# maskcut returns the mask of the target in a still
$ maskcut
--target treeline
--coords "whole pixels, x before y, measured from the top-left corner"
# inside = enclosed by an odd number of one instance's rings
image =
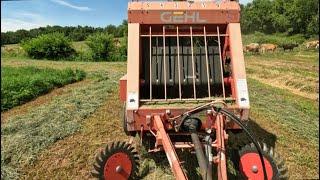
[[[115,38],[122,37],[126,36],[127,32],[127,22],[128,21],[124,20],[121,25],[117,26],[113,25],[108,25],[108,26],[104,28],[98,27],[80,26],[74,27],[68,26],[64,27],[60,26],[49,26],[28,30],[20,30],[13,32],[9,32],[1,33],[1,45],[10,44],[16,44],[28,39],[34,38],[39,36],[39,35],[55,33],[63,33],[65,36],[73,41],[82,41],[84,40],[90,35],[97,33],[107,32],[115,37]]]
[[[287,33],[288,35],[301,34],[305,35],[307,37],[314,35],[318,35],[319,31],[319,0],[253,0],[252,2],[241,6],[241,21],[242,31],[245,33],[252,33],[256,31],[261,32],[266,34],[281,33]]]
[[[242,32],[246,34],[257,32],[261,32],[267,34],[280,33],[284,33],[288,35],[302,34],[306,37],[314,36],[319,34],[319,0],[253,0],[252,2],[245,5],[241,5],[241,20]],[[63,33],[65,36],[74,41],[84,41],[89,35],[100,32],[107,32],[116,38],[126,36],[127,32],[127,22],[125,19],[122,24],[118,26],[110,25],[104,28],[99,27],[97,28],[86,26],[69,27],[53,26],[41,27],[36,29],[26,30],[19,30],[15,32],[11,32],[1,33],[1,45],[19,43],[23,40],[33,38],[43,34],[48,34],[56,32]]]

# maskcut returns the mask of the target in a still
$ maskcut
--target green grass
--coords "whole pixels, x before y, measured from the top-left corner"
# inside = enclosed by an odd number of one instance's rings
[[[1,67],[1,82],[2,80],[1,89],[1,111],[7,110],[27,102],[40,95],[47,93],[51,90],[56,87],[61,87],[68,84],[81,80],[85,77],[84,71],[67,69],[63,70],[57,70],[48,68],[44,69],[40,69],[35,67],[30,66],[28,67]]]
[[[288,132],[296,134],[302,137],[308,139],[312,143],[318,146],[318,142],[319,136],[318,132],[319,126],[318,117],[319,119],[319,111],[318,104],[316,101],[294,95],[288,91],[273,87],[262,83],[256,80],[249,78],[250,101],[252,102],[252,110],[257,113],[263,116],[268,117],[271,123],[276,123],[282,125],[282,127],[285,127]]]
[[[314,51],[294,51],[292,52],[283,52],[269,53],[258,55],[252,55],[246,54],[245,60],[246,64],[246,70],[249,77],[262,81],[265,83],[270,84],[276,87],[284,88],[296,94],[309,98],[316,100],[318,98],[319,88],[319,56],[318,52]]]
[[[107,143],[117,140],[128,140],[123,132],[121,122],[121,110],[122,104],[118,98],[118,80],[126,71],[126,62],[83,62],[49,61],[13,58],[2,58],[2,65],[18,67],[29,66],[36,66],[40,68],[48,68],[63,69],[67,67],[74,69],[82,69],[87,72],[89,83],[85,83],[78,87],[74,87],[61,95],[56,96],[54,100],[45,103],[25,113],[10,117],[2,126],[2,160],[2,178],[5,174],[7,179],[25,178],[29,179],[33,178],[40,179],[44,177],[48,179],[89,179],[96,152]],[[317,178],[319,169],[318,163],[319,159],[318,153],[319,145],[318,123],[319,111],[318,102],[314,99],[304,97],[290,90],[298,90],[302,87],[310,85],[314,88],[318,79],[318,53],[314,51],[296,51],[290,52],[267,53],[263,55],[246,55],[245,59],[246,63],[251,108],[250,115],[254,120],[249,125],[260,140],[276,147],[275,151],[279,153],[287,162],[290,179]],[[144,179],[174,179],[165,156],[160,163],[156,163],[148,156],[141,162]],[[189,165],[196,162],[196,160],[182,157],[182,161]],[[290,89],[283,88],[289,81],[294,81],[294,85],[287,84]],[[307,93],[314,94],[318,91],[312,89]],[[189,174],[196,174],[196,170],[190,170]],[[275,82],[281,86],[275,86]]]
[[[253,43],[257,43],[261,44],[266,43],[270,43],[279,45],[291,43],[296,44],[300,44],[307,40],[303,37],[304,36],[298,34],[293,36],[288,36],[285,34],[275,34],[269,35],[257,32],[255,33],[246,35],[242,35],[243,44],[247,45],[248,44]]]
[[[23,167],[32,165],[35,161],[39,153],[51,145],[60,140],[81,130],[83,121],[88,117],[99,107],[105,102],[108,94],[112,92],[116,86],[114,81],[109,79],[109,77],[114,77],[105,73],[101,73],[100,76],[91,75],[91,81],[79,87],[70,90],[63,95],[55,98],[47,104],[43,104],[24,115],[10,118],[6,123],[2,124],[1,131],[1,179],[20,179],[23,174],[21,170]]]

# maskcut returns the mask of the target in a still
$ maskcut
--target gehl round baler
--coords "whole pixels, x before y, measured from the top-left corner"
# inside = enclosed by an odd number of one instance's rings
[[[274,152],[272,147],[267,147],[265,143],[258,142],[246,125],[249,120],[249,99],[246,76],[240,25],[240,4],[235,1],[205,1],[195,0],[193,1],[137,1],[128,3],[128,45],[127,74],[120,79],[120,98],[124,103],[124,110],[123,126],[125,133],[129,136],[138,136],[149,153],[158,153],[164,151],[173,173],[176,179],[181,180],[188,179],[183,164],[179,159],[177,151],[182,149],[194,154],[198,161],[201,177],[205,180],[214,179],[225,180],[229,178],[258,180],[273,179],[288,179],[287,169],[281,158]],[[97,155],[92,174],[95,178],[112,180],[131,179],[139,179],[139,156],[132,144],[125,142],[114,142],[105,148]],[[235,150],[229,152],[228,144],[237,143],[242,140],[236,138],[231,143],[230,132],[236,137],[245,134],[248,142]],[[229,162],[237,173],[235,177],[228,176]]]

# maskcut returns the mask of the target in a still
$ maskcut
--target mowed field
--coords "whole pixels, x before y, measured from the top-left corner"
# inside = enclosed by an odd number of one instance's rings
[[[84,70],[87,74],[84,80],[56,89],[25,104],[14,108],[1,114],[2,119],[1,136],[1,163],[2,169],[1,176],[5,175],[9,179],[25,178],[30,179],[90,179],[90,174],[96,153],[106,144],[116,140],[129,140],[122,131],[121,118],[122,103],[118,100],[118,79],[126,73],[126,62],[74,62],[35,60],[16,57],[18,58],[2,58],[1,67],[17,67],[34,66],[38,68],[44,68],[63,69],[67,68]],[[278,52],[273,54],[255,55],[246,55],[245,59],[249,86],[251,106],[251,118],[255,120],[249,124],[260,140],[276,147],[276,151],[285,159],[288,167],[290,179],[318,179],[319,143],[319,108],[318,103],[319,83],[319,56],[317,51],[295,51],[291,52]],[[156,164],[141,151],[143,155],[141,173],[143,179],[174,179],[169,167],[165,160],[160,164]]]

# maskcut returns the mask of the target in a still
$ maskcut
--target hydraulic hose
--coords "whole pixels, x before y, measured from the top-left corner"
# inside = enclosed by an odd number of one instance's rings
[[[255,146],[258,152],[260,159],[260,160],[262,164],[264,176],[264,180],[267,180],[267,176],[266,169],[262,153],[262,150],[259,144],[256,140],[252,134],[247,128],[241,121],[239,118],[232,113],[224,109],[220,109],[221,108],[217,109],[218,114],[219,112],[225,115],[235,122],[237,124],[244,130]]]
[[[206,179],[208,180],[209,178],[208,178],[208,174],[211,175],[212,175],[212,139],[210,135],[207,135],[205,138],[205,140],[206,144],[204,145],[206,154],[206,160],[207,158],[206,164],[207,162],[207,168]],[[211,179],[212,179],[212,177],[210,178]]]
[[[197,159],[199,164],[200,170],[203,180],[212,180],[212,175],[210,171],[208,173],[208,166],[204,153],[202,149],[202,145],[197,134],[193,132],[194,133],[191,133],[192,142],[194,143],[194,147],[196,154]]]

